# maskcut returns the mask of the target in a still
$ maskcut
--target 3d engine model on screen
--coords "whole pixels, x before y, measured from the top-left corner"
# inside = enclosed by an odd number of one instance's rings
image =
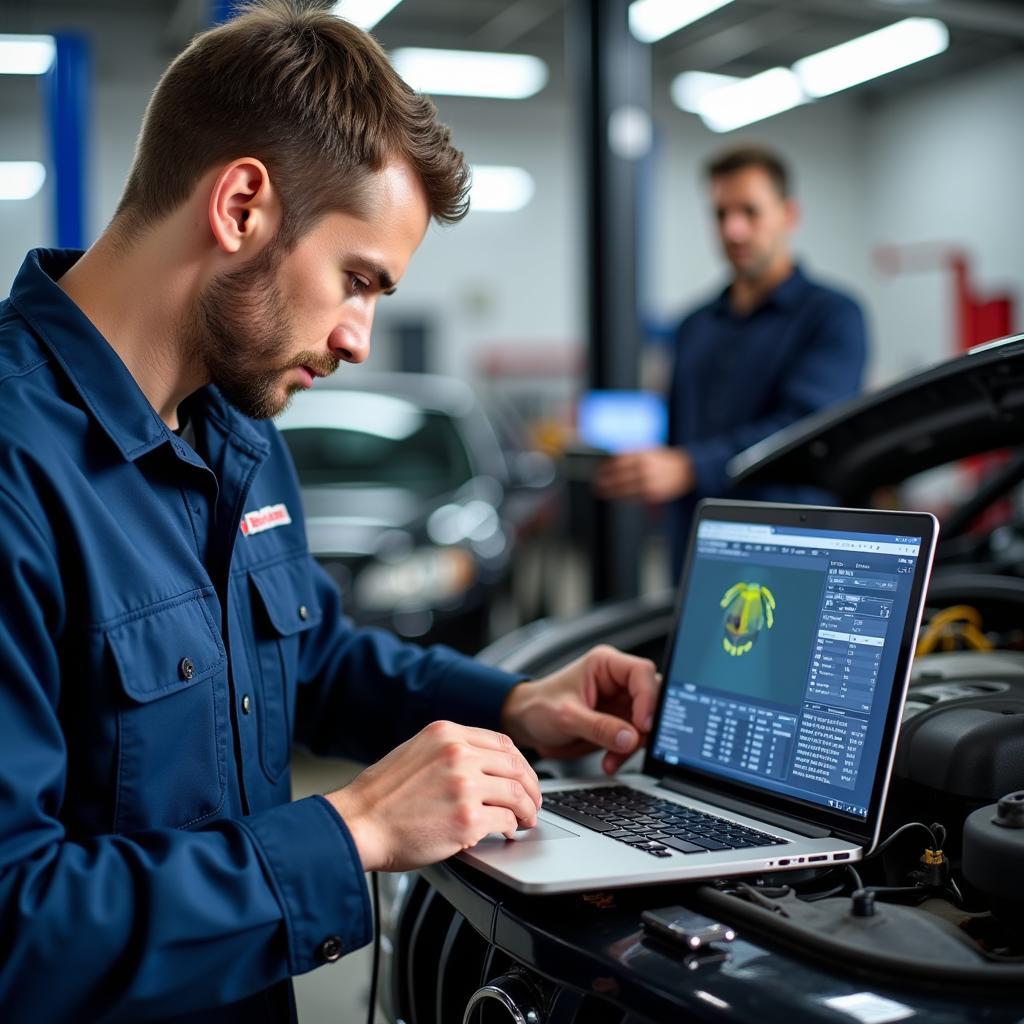
[[[773,627],[776,601],[771,591],[758,583],[738,582],[727,590],[719,604],[725,610],[723,649],[732,656],[740,656],[750,651],[762,631]]]

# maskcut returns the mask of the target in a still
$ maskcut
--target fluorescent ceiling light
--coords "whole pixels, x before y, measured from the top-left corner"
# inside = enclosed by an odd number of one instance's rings
[[[389,13],[402,0],[337,0],[332,9],[332,14],[345,19],[360,28],[367,31],[371,29]]]
[[[675,105],[681,109],[693,113],[700,113],[702,101],[711,93],[726,86],[741,81],[739,77],[714,73],[695,71],[687,71],[675,76],[670,87],[670,94]]]
[[[521,168],[513,166],[495,166],[475,165],[472,169],[472,184],[470,198],[470,209],[476,211],[513,212],[525,207],[534,194],[535,189],[534,180],[528,172]]]
[[[892,25],[799,60],[793,66],[804,90],[812,97],[825,96],[899,69],[942,52],[949,46],[949,31],[940,20],[925,18],[909,18]]]
[[[774,115],[805,102],[806,97],[795,74],[787,68],[777,67],[710,92],[700,102],[698,111],[707,127],[716,132],[725,132]]]
[[[52,36],[40,35],[0,35],[0,74],[13,74],[40,75],[46,73],[52,65],[55,55],[55,42]]]
[[[397,71],[415,91],[434,94],[476,96],[492,98],[523,99],[538,93],[548,81],[548,68],[543,60],[529,55],[417,48],[399,48],[392,53],[392,61]]]
[[[0,200],[23,200],[31,198],[36,195],[44,183],[46,175],[45,168],[42,163],[31,161],[12,161],[10,162],[0,162]]]
[[[642,42],[649,43],[659,40],[700,19],[731,2],[733,0],[634,0],[629,7],[629,26],[634,37]]]

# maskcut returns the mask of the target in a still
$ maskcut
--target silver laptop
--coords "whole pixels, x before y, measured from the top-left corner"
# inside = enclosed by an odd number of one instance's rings
[[[521,892],[554,893],[721,877],[856,862],[877,843],[901,715],[939,525],[933,515],[710,500],[698,508],[680,588],[675,621],[662,668],[664,683],[640,773],[598,778],[545,780],[537,828],[517,832],[512,840],[493,834],[459,857]]]

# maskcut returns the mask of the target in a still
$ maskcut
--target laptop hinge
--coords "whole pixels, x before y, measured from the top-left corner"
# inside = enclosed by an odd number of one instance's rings
[[[833,835],[830,830],[791,817],[784,814],[766,810],[737,799],[704,789],[695,785],[668,778],[658,779],[658,784],[666,789],[741,813],[749,817],[785,828],[797,834],[810,838],[825,838]]]

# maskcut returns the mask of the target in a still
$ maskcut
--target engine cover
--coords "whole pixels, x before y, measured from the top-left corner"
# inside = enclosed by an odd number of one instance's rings
[[[950,830],[951,846],[959,846],[959,831],[967,814],[1009,792],[1024,789],[1024,653],[1000,652],[955,652],[934,654],[915,660],[894,765],[888,818],[894,822],[908,820],[941,821]]]

